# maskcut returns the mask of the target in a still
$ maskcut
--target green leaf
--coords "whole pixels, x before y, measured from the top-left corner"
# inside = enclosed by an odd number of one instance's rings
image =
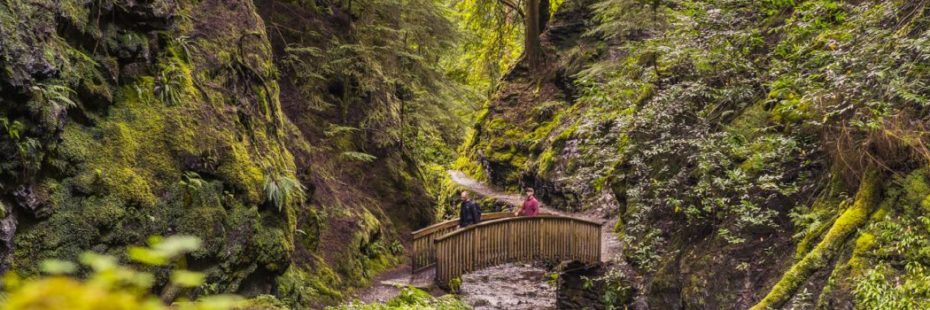
[[[172,271],[171,278],[172,283],[182,287],[188,288],[197,287],[205,282],[205,274],[199,272],[195,272],[184,270],[176,270]]]
[[[165,266],[168,262],[168,258],[160,252],[151,250],[151,249],[144,247],[130,247],[128,250],[128,254],[131,260],[144,264],[154,266]]]
[[[42,261],[40,265],[40,269],[43,273],[54,275],[71,274],[77,271],[77,265],[72,262],[62,260],[54,259],[48,259]]]
[[[92,252],[84,252],[80,257],[80,262],[85,265],[90,267],[96,271],[101,271],[114,269],[118,266],[116,258],[112,256],[100,254]]]
[[[200,248],[202,243],[199,238],[192,236],[171,236],[152,246],[153,250],[157,251],[161,254],[170,259],[180,255],[195,251]]]
[[[371,162],[378,158],[374,156],[366,153],[360,152],[348,151],[341,154],[344,158],[355,161],[367,162]]]

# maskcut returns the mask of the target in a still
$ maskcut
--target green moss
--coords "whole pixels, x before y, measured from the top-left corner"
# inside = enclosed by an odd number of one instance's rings
[[[179,168],[165,144],[166,138],[171,136],[166,132],[164,114],[149,102],[153,85],[151,79],[142,79],[138,84],[125,87],[119,93],[119,101],[110,111],[111,117],[100,124],[98,132],[76,125],[66,126],[62,135],[61,152],[63,158],[69,161],[87,163],[76,176],[77,186],[85,191],[102,190],[119,199],[147,207],[153,207],[157,200],[157,193],[164,192],[165,180],[177,178],[180,174]],[[94,138],[95,133],[100,138]]]
[[[831,179],[829,188],[823,192],[819,198],[814,201],[809,210],[803,212],[810,222],[799,225],[797,234],[803,236],[796,246],[795,259],[800,260],[808,253],[825,234],[842,211],[847,208],[849,201],[840,197],[846,195],[842,179],[839,175],[834,174]],[[875,212],[880,213],[881,209]]]
[[[488,177],[485,173],[485,171],[481,165],[474,160],[468,157],[464,156],[459,156],[453,164],[453,168],[457,170],[461,171],[473,178],[477,180],[483,181],[487,181]]]
[[[123,206],[124,202],[118,199],[111,197],[90,197],[82,201],[80,211],[83,217],[93,226],[105,226],[112,223],[116,223],[127,216],[127,210]]]
[[[257,252],[256,262],[268,270],[273,271],[281,271],[287,268],[289,264],[289,252],[286,240],[288,239],[282,229],[267,227],[262,227],[265,229],[259,229],[255,237]]]
[[[852,255],[852,256],[848,262],[848,265],[853,275],[861,274],[866,268],[863,256],[876,247],[876,239],[874,235],[866,232],[861,234],[856,240]]]
[[[811,249],[815,244],[813,244],[821,239],[819,239],[830,227],[829,222],[822,222],[814,226],[809,228],[806,232],[804,236],[798,243],[796,247],[795,255],[796,259],[802,259]],[[842,210],[844,205],[842,203],[838,209]]]
[[[852,233],[865,224],[870,215],[878,204],[881,195],[880,188],[880,178],[875,169],[868,170],[861,181],[859,190],[852,206],[843,212],[820,242],[802,259],[791,267],[774,286],[771,290],[761,301],[750,309],[761,310],[780,307],[791,298],[795,291],[806,281],[809,276],[819,269],[825,267],[829,260]]]
[[[578,129],[580,124],[576,123],[570,126],[566,129],[561,132],[555,139],[556,142],[561,141],[566,141],[570,139],[575,133]]]
[[[355,259],[340,261],[336,268],[341,274],[345,275],[350,284],[359,285],[367,285],[369,280],[375,275],[400,262],[387,248],[379,220],[367,210],[355,216],[361,220],[360,227],[354,232],[343,257],[351,257]]]
[[[88,160],[91,155],[95,154],[93,135],[90,131],[86,130],[76,123],[70,122],[65,126],[61,136],[62,141],[59,145],[58,154],[63,159],[72,162],[84,162]]]
[[[162,103],[169,106],[185,104],[190,105],[196,104],[196,96],[198,92],[194,85],[191,65],[180,56],[185,52],[177,51],[178,47],[173,47],[168,50],[166,59],[159,66],[159,74],[158,78],[159,84],[159,98]]]
[[[737,117],[733,120],[727,128],[728,132],[739,135],[746,138],[750,138],[759,130],[768,126],[768,119],[769,115],[765,108],[764,102],[759,102],[749,106]]]
[[[220,196],[223,187],[221,182],[211,182],[201,181],[207,183],[198,188],[187,188],[183,194],[177,193],[184,199],[178,199],[177,205],[172,207],[178,208],[179,215],[175,223],[178,234],[197,236],[204,241],[204,247],[192,253],[195,258],[202,258],[212,253],[216,253],[221,250],[225,241],[227,226],[230,220]],[[256,213],[253,217],[258,217]]]
[[[902,186],[905,194],[904,198],[908,204],[921,207],[925,212],[930,210],[930,184],[927,179],[925,170],[921,169],[913,172],[903,179]]]
[[[306,305],[313,302],[331,303],[340,300],[344,297],[343,292],[338,288],[343,286],[342,279],[319,258],[315,263],[315,270],[311,273],[295,265],[290,266],[282,275],[276,278],[276,282],[278,286],[279,298],[288,305]]]
[[[537,168],[539,173],[542,174],[549,172],[552,168],[554,164],[555,158],[555,151],[550,148],[545,150],[537,159]]]
[[[275,296],[273,295],[260,295],[246,301],[246,305],[241,309],[245,309],[278,310],[288,310],[292,308],[289,306]]]
[[[246,149],[245,145],[236,143],[231,145],[229,152],[218,169],[218,174],[224,182],[232,185],[237,189],[243,192],[247,202],[256,204],[261,201],[261,196],[260,192],[264,181],[264,176],[262,170]]]

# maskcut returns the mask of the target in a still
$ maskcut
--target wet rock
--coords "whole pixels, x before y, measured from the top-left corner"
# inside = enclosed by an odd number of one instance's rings
[[[486,309],[556,309],[556,288],[548,284],[547,272],[544,268],[521,264],[506,264],[477,271],[463,276],[460,291],[460,297],[463,301],[477,310]]]
[[[46,193],[41,193],[31,186],[22,186],[13,193],[19,206],[31,213],[38,218],[45,218],[49,216],[52,210],[47,205],[48,198]]]
[[[9,269],[7,257],[13,248],[13,240],[17,226],[16,216],[10,213],[0,221],[0,273],[4,273]],[[0,202],[0,208],[4,208],[3,204]]]

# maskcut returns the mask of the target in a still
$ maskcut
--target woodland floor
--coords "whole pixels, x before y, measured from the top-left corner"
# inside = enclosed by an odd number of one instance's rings
[[[479,270],[462,277],[460,299],[476,309],[555,309],[556,298],[556,289],[547,283],[547,270],[541,266],[526,264],[507,264]],[[365,303],[384,302],[398,295],[403,287],[411,285],[426,290],[436,296],[446,293],[433,284],[434,268],[412,275],[408,264],[404,264],[381,274],[373,280],[371,286],[356,293],[357,299]],[[602,227],[602,261],[608,262],[618,257],[621,250],[620,242],[613,230],[617,219],[597,210],[579,213],[563,212],[542,205],[540,210],[544,213],[571,216],[590,220],[606,222]],[[489,197],[514,206],[522,204],[524,198],[519,194],[500,191],[471,178],[459,171],[447,171],[455,183],[481,197]]]

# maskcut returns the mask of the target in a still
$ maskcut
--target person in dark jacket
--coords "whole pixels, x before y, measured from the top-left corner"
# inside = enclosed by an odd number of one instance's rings
[[[481,219],[481,209],[475,202],[470,199],[470,195],[467,191],[463,191],[461,194],[462,201],[460,211],[459,226],[462,228],[466,227],[470,225],[479,223]]]

